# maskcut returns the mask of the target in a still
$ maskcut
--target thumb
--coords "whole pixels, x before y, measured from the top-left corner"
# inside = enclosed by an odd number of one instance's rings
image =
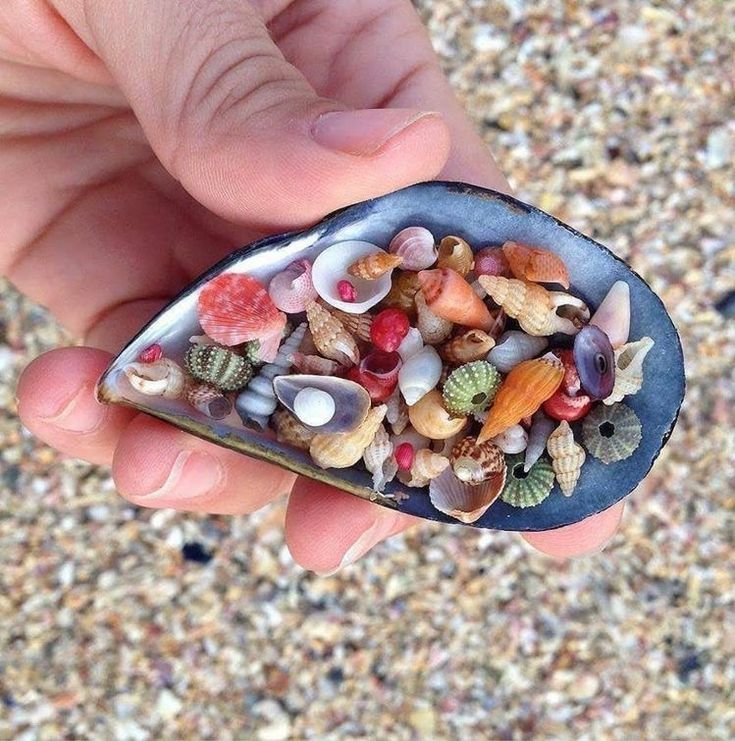
[[[94,1],[74,20],[74,0],[69,0],[72,24],[86,43],[100,56],[127,97],[161,163],[197,200],[227,219],[268,227],[294,226],[318,219],[327,211],[438,175],[449,153],[449,133],[438,114],[402,109],[348,110],[339,102],[318,96],[302,74],[284,58],[254,7],[242,0],[158,0]]]

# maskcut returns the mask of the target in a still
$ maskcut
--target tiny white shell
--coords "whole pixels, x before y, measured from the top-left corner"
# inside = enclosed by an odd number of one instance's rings
[[[187,382],[187,378],[183,369],[175,362],[167,358],[163,357],[153,362],[149,363],[133,362],[128,364],[122,371],[133,388],[140,393],[149,396],[159,396],[172,399],[179,398],[184,394]]]
[[[365,241],[351,240],[334,244],[327,248],[314,260],[311,276],[314,288],[320,297],[331,306],[351,314],[362,314],[380,301],[390,292],[392,281],[390,272],[374,280],[366,280],[349,275],[347,269],[360,258],[381,251],[376,245]],[[355,288],[357,296],[354,302],[343,301],[339,296],[337,285],[340,280],[349,280]]]
[[[311,387],[306,387],[297,392],[293,401],[293,412],[300,421],[311,427],[319,427],[328,423],[334,416],[336,409],[335,401],[331,395],[324,390]]]
[[[502,433],[491,440],[505,453],[508,454],[516,454],[521,452],[526,449],[528,442],[528,433],[521,425],[517,424],[512,426]]]
[[[438,253],[432,233],[427,228],[415,226],[405,228],[396,234],[389,245],[389,251],[404,258],[401,268],[412,271],[419,271],[430,267],[436,262]]]
[[[436,350],[431,346],[425,346],[420,352],[412,356],[401,368],[398,379],[398,385],[407,404],[411,406],[420,400],[423,396],[436,387],[441,377],[443,364]]]
[[[548,340],[544,337],[536,337],[529,335],[522,331],[510,330],[501,335],[497,343],[488,354],[487,360],[502,373],[508,373],[517,365],[524,361],[537,357],[548,345]]]
[[[397,350],[401,358],[404,363],[412,357],[421,351],[424,346],[423,338],[419,330],[414,327],[410,327],[407,334],[402,341]]]

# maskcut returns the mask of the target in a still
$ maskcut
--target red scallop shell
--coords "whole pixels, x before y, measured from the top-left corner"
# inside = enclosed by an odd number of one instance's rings
[[[247,275],[230,273],[217,276],[207,283],[200,291],[197,308],[199,321],[205,333],[215,341],[227,346],[233,346],[251,340],[258,339],[261,344],[260,359],[267,360],[275,355],[274,349],[281,340],[286,321],[286,315],[278,310],[265,288],[258,280]]]

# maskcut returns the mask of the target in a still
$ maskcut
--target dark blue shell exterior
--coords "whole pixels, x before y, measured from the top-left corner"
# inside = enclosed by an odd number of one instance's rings
[[[235,251],[183,291],[126,346],[100,380],[97,394],[102,401],[128,404],[220,444],[278,464],[394,508],[394,501],[377,496],[371,491],[369,474],[359,469],[321,470],[312,465],[306,453],[295,451],[257,433],[210,420],[181,402],[138,396],[120,388],[120,369],[136,358],[141,350],[154,342],[162,342],[167,353],[185,350],[189,336],[199,332],[195,314],[196,296],[204,283],[220,272],[233,269],[266,278],[295,259],[314,256],[331,243],[359,238],[385,247],[393,235],[406,226],[423,225],[439,238],[451,233],[465,238],[476,250],[512,240],[550,249],[561,255],[568,267],[573,288],[594,310],[615,280],[625,280],[630,286],[632,313],[630,340],[647,335],[656,341],[644,364],[644,386],[637,395],[624,399],[643,422],[642,444],[629,459],[607,466],[588,455],[577,488],[571,497],[563,496],[557,486],[540,506],[520,510],[497,500],[473,527],[515,531],[537,531],[572,524],[613,505],[628,494],[645,477],[673,429],[685,391],[683,356],[678,335],[660,299],[630,267],[601,245],[541,211],[508,196],[466,184],[450,182],[423,183],[337,211],[309,230],[272,237]],[[403,511],[423,518],[457,524],[430,506],[427,489],[408,489],[411,497],[397,506]]]

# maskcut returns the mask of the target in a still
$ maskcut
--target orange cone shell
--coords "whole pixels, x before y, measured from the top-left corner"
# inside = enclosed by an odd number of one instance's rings
[[[513,368],[501,386],[489,411],[488,416],[477,439],[478,444],[495,437],[519,422],[524,418],[536,412],[544,401],[551,397],[560,385],[564,376],[564,369],[557,357],[549,355],[540,358],[526,361]]]
[[[418,275],[419,282],[427,305],[434,314],[449,321],[471,328],[480,329],[486,332],[490,330],[493,324],[493,319],[487,307],[474,291],[468,282],[454,270],[447,268],[421,271]]]
[[[198,297],[197,311],[200,324],[205,333],[212,339],[224,345],[231,346],[257,339],[261,342],[260,358],[264,360],[272,359],[283,335],[286,319],[286,315],[278,310],[264,286],[256,279],[244,274],[225,273],[215,277],[203,286]]]
[[[502,248],[511,270],[514,276],[519,279],[544,283],[558,283],[569,289],[569,278],[567,269],[562,259],[551,251],[532,247],[516,242],[506,242]]]

